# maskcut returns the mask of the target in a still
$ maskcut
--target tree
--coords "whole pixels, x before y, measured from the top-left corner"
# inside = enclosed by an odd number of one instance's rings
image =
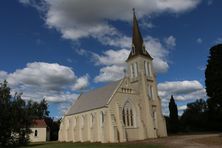
[[[10,114],[12,119],[13,126],[12,127],[12,134],[17,133],[15,134],[19,135],[13,138],[13,142],[16,144],[21,144],[23,145],[28,143],[29,139],[29,135],[31,132],[30,128],[33,119],[31,115],[32,115],[28,107],[27,103],[23,100],[21,96],[23,94],[18,94],[16,93],[11,103],[12,109]]]
[[[62,119],[54,120],[54,119],[50,117],[46,117],[45,120],[46,123],[50,129],[50,141],[57,141],[58,139],[58,135],[60,124],[60,120]]]
[[[49,113],[48,108],[48,104],[44,98],[40,103],[31,101],[24,101],[21,96],[23,95],[15,93],[13,97],[10,94],[10,89],[7,85],[6,81],[2,82],[4,83],[0,83],[0,136],[0,145],[16,145],[21,144],[23,145],[28,143],[29,139],[30,129],[33,119],[42,119],[48,117]]]
[[[222,44],[217,44],[219,45],[213,46],[210,50],[210,55],[208,61],[208,62],[205,73],[205,79],[206,89],[208,97],[209,97],[207,101],[209,109],[209,120],[211,123],[213,129],[218,130],[222,130],[222,86]]]
[[[169,116],[169,124],[170,128],[169,126],[171,132],[178,132],[179,128],[179,125],[178,112],[177,106],[174,99],[173,95],[172,94],[169,104],[169,113],[170,111]]]
[[[0,130],[1,128],[0,137],[0,143],[1,145],[5,145],[10,141],[11,135],[11,125],[12,127],[11,117],[9,115],[10,109],[11,111],[10,100],[11,96],[10,93],[10,89],[7,85],[7,82],[5,81],[2,83],[0,83]]]
[[[194,102],[188,103],[187,105],[187,109],[186,109],[181,117],[181,121],[183,126],[184,126],[187,131],[193,131],[208,130],[208,126],[207,121],[208,118],[207,113],[207,105],[206,101],[202,99],[199,99]]]

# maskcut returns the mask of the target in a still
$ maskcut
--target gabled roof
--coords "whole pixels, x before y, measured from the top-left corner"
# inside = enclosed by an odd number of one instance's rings
[[[32,123],[31,127],[36,127],[40,128],[47,127],[47,125],[44,119],[36,119],[32,121]]]
[[[133,21],[132,36],[132,49],[129,55],[127,60],[125,61],[127,61],[139,55],[141,55],[152,59],[152,58],[148,52],[146,51],[142,35],[141,34],[138,23],[135,12],[134,8],[133,11]]]
[[[114,82],[113,82],[103,87],[95,89],[85,93],[81,94],[75,102],[71,107],[67,113],[66,115],[70,115],[79,113],[87,111],[94,109],[101,108],[107,105],[107,104],[115,91],[118,87],[121,82],[121,80],[118,81]]]

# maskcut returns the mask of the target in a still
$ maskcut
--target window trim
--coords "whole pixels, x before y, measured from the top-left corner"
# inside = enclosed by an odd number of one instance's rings
[[[123,107],[122,112],[122,116],[123,124],[125,128],[136,128],[136,118],[135,109],[133,105],[133,104],[128,101],[127,101]]]

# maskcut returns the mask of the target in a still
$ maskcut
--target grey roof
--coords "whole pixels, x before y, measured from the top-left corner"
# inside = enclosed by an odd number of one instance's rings
[[[108,102],[110,98],[114,92],[121,81],[120,79],[119,81],[113,82],[103,87],[95,89],[85,93],[81,94],[75,102],[71,107],[67,113],[66,115],[70,115],[80,113],[86,111],[87,111],[98,108],[104,107]]]

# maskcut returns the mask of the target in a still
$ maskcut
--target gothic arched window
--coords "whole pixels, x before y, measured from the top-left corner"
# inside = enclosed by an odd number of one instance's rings
[[[90,122],[90,127],[94,126],[93,125],[93,115],[91,113],[89,117],[91,118],[89,118]]]
[[[103,126],[104,122],[104,114],[101,110],[100,115],[100,122],[101,128]]]
[[[84,117],[82,116],[80,116],[80,125],[82,129],[84,126]]]
[[[35,130],[34,135],[36,138],[38,136],[38,132],[39,131]]]
[[[135,117],[136,117],[134,111],[135,113],[135,110],[132,105],[128,102],[124,105],[122,112],[122,118],[124,126],[129,127],[134,127],[135,125],[135,120],[136,122]]]

